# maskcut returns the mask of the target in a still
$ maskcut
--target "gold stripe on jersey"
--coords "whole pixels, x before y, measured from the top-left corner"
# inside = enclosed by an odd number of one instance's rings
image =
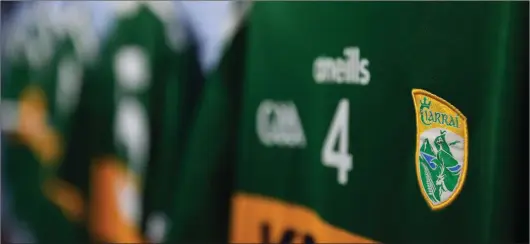
[[[231,231],[230,242],[235,243],[345,243],[376,243],[375,241],[347,231],[332,225],[323,220],[317,213],[309,208],[258,195],[243,193],[237,193],[232,200],[232,206]]]
[[[133,184],[138,191],[138,183],[136,177],[124,167],[124,164],[119,159],[112,157],[106,157],[93,163],[91,171],[90,217],[89,227],[90,231],[98,241],[102,241],[108,243],[145,243],[140,231],[140,227],[124,214],[124,206],[119,202],[120,198],[126,197],[119,194],[124,190],[127,184]],[[120,199],[123,200],[128,201],[129,199]],[[136,204],[134,203],[125,203],[128,204]]]
[[[61,137],[55,129],[48,125],[47,120],[47,101],[44,92],[39,88],[35,86],[28,86],[23,90],[19,105],[19,116],[17,130],[17,134],[23,142],[26,145],[35,153],[41,164],[48,165],[56,164],[59,160],[62,154]]]

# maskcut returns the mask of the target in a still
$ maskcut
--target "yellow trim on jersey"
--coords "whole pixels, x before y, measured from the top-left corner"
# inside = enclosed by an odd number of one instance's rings
[[[50,126],[47,121],[47,101],[44,92],[36,86],[28,86],[23,90],[19,105],[19,116],[17,130],[17,134],[26,145],[35,153],[39,160],[39,162],[45,165],[54,165],[58,163],[63,152],[62,140],[61,137],[55,129]]]
[[[332,225],[320,217],[315,211],[305,207],[258,195],[243,193],[237,193],[232,200],[232,210],[230,243],[261,243],[263,236],[262,229],[264,224],[268,224],[269,231],[270,243],[279,243],[286,230],[291,230],[295,231],[294,239],[291,243],[304,243],[303,238],[309,236],[317,243],[377,243],[367,238],[347,231]]]
[[[89,230],[95,237],[99,241],[117,243],[145,243],[144,239],[141,234],[140,227],[130,219],[130,216],[125,216],[124,211],[127,211],[119,201],[123,196],[120,195],[125,188],[126,184],[132,184],[138,191],[138,181],[135,176],[124,167],[124,163],[114,157],[107,157],[96,161],[92,164],[91,173],[90,215],[89,226]]]

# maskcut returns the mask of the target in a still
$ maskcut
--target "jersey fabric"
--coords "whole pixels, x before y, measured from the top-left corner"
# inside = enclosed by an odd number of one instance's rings
[[[187,118],[193,109],[194,101],[202,80],[193,42],[187,33],[178,2],[115,2],[113,7],[116,14],[116,22],[113,28],[102,48],[102,55],[98,63],[97,77],[89,89],[96,93],[98,98],[87,101],[86,106],[90,118],[98,118],[90,125],[93,130],[87,135],[83,136],[90,145],[94,145],[90,153],[95,158],[90,163],[90,178],[82,184],[89,191],[91,210],[90,231],[97,241],[138,243],[143,242],[159,242],[164,239],[166,230],[170,223],[167,212],[172,201],[169,197],[176,174],[177,166],[177,158],[180,154],[181,140],[186,137]]]
[[[315,243],[414,242],[443,243],[458,241],[479,243],[525,241],[516,239],[516,201],[515,188],[518,181],[517,170],[525,164],[521,130],[528,125],[519,118],[526,104],[528,77],[528,3],[518,2],[459,3],[439,2],[390,3],[372,2],[327,3],[257,2],[228,46],[219,68],[206,85],[205,92],[184,158],[177,193],[175,225],[171,233],[171,243],[191,241],[227,241],[237,243]],[[433,210],[423,197],[416,170],[418,143],[417,139],[415,106],[431,106],[426,102],[411,99],[414,89],[426,90],[444,99],[463,114],[458,121],[432,120],[458,127],[466,120],[467,174],[450,167],[454,160],[438,157],[453,174],[445,174],[449,179],[463,173],[466,177],[459,195],[443,209]],[[440,150],[459,146],[440,133],[434,145]],[[427,155],[425,143],[420,155]],[[454,190],[456,186],[447,184],[445,188]]]
[[[6,117],[4,128],[9,136],[6,142],[6,175],[12,198],[12,205],[16,217],[22,221],[33,236],[31,240],[41,243],[51,243],[65,241],[85,243],[87,239],[82,226],[85,218],[84,199],[76,187],[60,179],[59,172],[64,162],[70,159],[76,160],[80,158],[67,156],[70,144],[75,143],[72,132],[77,105],[84,80],[88,78],[85,73],[86,69],[93,61],[97,48],[98,37],[91,25],[91,12],[83,4],[54,2],[28,5],[29,10],[19,23],[15,23],[6,44],[7,56],[10,65],[2,96],[3,112]]]

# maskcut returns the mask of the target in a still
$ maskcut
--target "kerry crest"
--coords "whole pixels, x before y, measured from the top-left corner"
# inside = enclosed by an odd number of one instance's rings
[[[423,196],[432,210],[438,210],[444,208],[450,204],[456,199],[462,188],[466,177],[468,160],[468,130],[466,117],[455,107],[443,99],[435,95],[424,90],[417,89],[413,89],[412,93],[416,114],[416,125],[417,129],[416,142],[416,152],[415,159],[418,182]]]

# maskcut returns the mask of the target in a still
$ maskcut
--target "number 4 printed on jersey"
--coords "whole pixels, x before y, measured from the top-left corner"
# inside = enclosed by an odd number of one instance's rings
[[[349,101],[346,99],[341,99],[339,103],[327,135],[322,148],[321,156],[321,160],[324,166],[336,168],[338,172],[337,177],[338,183],[345,186],[348,182],[348,175],[353,167],[352,156],[349,152]],[[335,145],[337,145],[337,150],[335,150]]]

